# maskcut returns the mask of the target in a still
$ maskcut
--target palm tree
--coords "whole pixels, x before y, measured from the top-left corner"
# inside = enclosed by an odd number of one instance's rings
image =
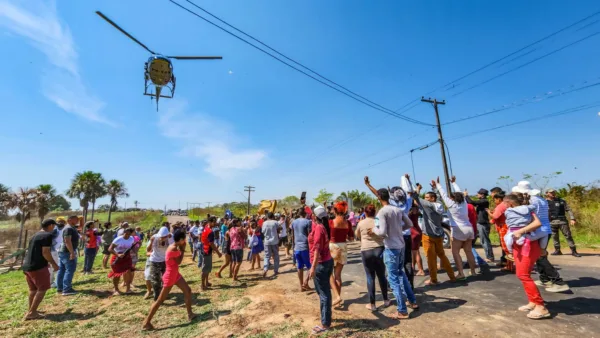
[[[116,207],[118,203],[117,199],[123,197],[128,198],[129,196],[128,190],[125,186],[124,182],[112,179],[106,186],[107,193],[110,198],[110,206],[109,210],[108,221],[110,222],[111,218],[112,210]]]
[[[35,189],[23,188],[19,188],[18,192],[8,193],[3,202],[4,207],[9,210],[16,210],[15,218],[20,222],[20,230],[18,240],[18,249],[22,248],[22,238],[24,227],[26,220],[30,218],[31,214],[36,211],[36,203],[38,191]]]
[[[44,218],[50,211],[50,207],[53,201],[56,196],[56,189],[50,184],[41,184],[36,188],[37,192],[36,196],[37,214],[40,219],[40,222],[42,222]]]
[[[71,198],[75,198],[79,199],[81,208],[82,206],[85,221],[87,221],[87,217],[90,201],[92,204],[92,219],[93,219],[96,200],[106,195],[105,186],[105,181],[101,173],[97,173],[90,171],[86,171],[82,173],[77,173],[72,180],[71,185],[66,194]]]
[[[7,213],[7,209],[5,206],[5,202],[9,197],[10,192],[10,188],[0,183],[0,216],[4,217]]]

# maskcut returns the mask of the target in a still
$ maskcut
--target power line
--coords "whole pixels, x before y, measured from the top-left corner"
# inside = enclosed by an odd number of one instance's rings
[[[596,101],[588,104],[575,107],[544,115],[539,116],[532,118],[515,122],[502,125],[478,131],[471,133],[458,136],[447,139],[450,140],[455,140],[472,136],[482,133],[492,131],[503,128],[520,124],[537,121],[558,116],[569,114],[581,111],[586,109],[600,106],[600,101]]]
[[[295,70],[332,89],[365,105],[389,115],[417,124],[425,125],[429,124],[399,114],[392,110],[382,106],[350,90],[323,76],[309,68],[288,57],[272,48],[261,41],[240,30],[221,19],[215,16],[189,0],[185,1],[198,8],[220,21],[261,44],[275,53],[292,62],[304,68],[325,80],[324,81],[289,63],[277,56],[245,39],[226,29],[218,25],[197,13],[185,7],[173,0],[167,0],[175,5],[195,16],[216,27],[230,35],[240,40],[280,62]],[[340,87],[340,89],[334,86]]]
[[[519,66],[492,77],[455,94],[450,97],[455,97],[465,92],[473,89],[490,82],[503,76],[510,73],[529,65],[542,59],[552,55],[576,44],[591,38],[599,34],[600,32],[597,32],[575,41],[560,48],[554,50],[541,56]]]
[[[453,84],[492,66],[525,50],[531,47],[549,39],[567,30],[600,14],[600,11],[597,11],[569,25],[551,33],[519,49],[504,56],[474,70],[451,81],[426,93],[425,95],[429,95],[439,90],[447,87]],[[419,101],[420,97],[407,103],[403,107],[410,105],[411,103]],[[525,53],[513,59],[509,62],[511,62],[530,53]],[[587,27],[596,23],[600,20],[597,20],[581,28]]]
[[[582,90],[591,88],[600,85],[600,81],[589,84],[588,83],[592,81],[596,81],[600,80],[600,77],[594,79],[589,81],[585,81],[581,83],[576,85],[572,85],[558,89],[553,91],[549,91],[542,94],[516,101],[511,104],[500,107],[486,112],[465,117],[461,118],[442,124],[443,125],[448,125],[492,114],[514,108],[526,105],[532,103],[536,103],[544,100],[562,96]],[[565,91],[567,89],[572,88],[579,85],[583,85],[581,87]]]

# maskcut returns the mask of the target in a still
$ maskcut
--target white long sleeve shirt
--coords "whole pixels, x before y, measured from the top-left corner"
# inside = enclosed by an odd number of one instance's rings
[[[436,183],[437,190],[438,190],[449,212],[450,226],[455,227],[459,226],[462,227],[472,227],[468,217],[468,207],[466,201],[462,203],[458,204],[454,200],[450,199],[445,190],[439,183]],[[460,190],[457,184],[453,182],[453,188],[458,191]]]

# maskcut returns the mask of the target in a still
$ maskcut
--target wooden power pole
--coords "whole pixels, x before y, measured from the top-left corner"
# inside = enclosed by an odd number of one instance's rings
[[[441,126],[438,110],[438,104],[445,105],[445,100],[439,101],[430,98],[426,99],[423,96],[421,100],[423,102],[431,103],[434,108],[436,118],[436,122],[438,133],[438,140],[440,145],[443,165],[446,184],[447,193],[449,194],[452,192],[449,172],[448,169],[447,161],[444,142]]]
[[[248,192],[247,212],[247,215],[250,215],[251,203],[251,192],[253,192],[255,191],[255,187],[251,186],[245,186],[245,192]]]

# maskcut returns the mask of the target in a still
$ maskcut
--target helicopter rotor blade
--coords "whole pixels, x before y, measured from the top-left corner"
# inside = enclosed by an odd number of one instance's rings
[[[222,59],[222,56],[167,56],[167,58],[170,58],[180,60],[218,60]]]
[[[98,15],[110,24],[132,40],[152,54],[158,54],[151,50],[145,45],[127,32],[114,22],[99,11],[96,11],[97,16]]]

